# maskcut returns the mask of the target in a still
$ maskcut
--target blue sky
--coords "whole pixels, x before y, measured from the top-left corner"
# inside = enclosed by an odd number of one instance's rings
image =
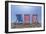
[[[11,13],[12,11],[11,18],[12,16],[11,20],[12,18],[12,22],[16,22],[16,14],[22,14],[22,16],[25,17],[23,15],[26,14],[30,14],[30,23],[32,23],[32,16],[33,14],[37,14],[39,16],[37,17],[39,22],[41,21],[41,7],[39,6],[28,6],[16,5],[11,5]],[[24,22],[24,18],[23,19]]]

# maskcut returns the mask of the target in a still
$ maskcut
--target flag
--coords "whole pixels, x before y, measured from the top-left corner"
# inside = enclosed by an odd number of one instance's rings
[[[25,16],[24,14],[24,21],[25,23],[29,23],[30,21],[30,15],[26,14]]]

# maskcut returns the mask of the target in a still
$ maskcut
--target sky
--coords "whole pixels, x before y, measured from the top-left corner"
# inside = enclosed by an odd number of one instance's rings
[[[10,22],[14,23],[12,22],[16,22],[16,17],[17,19],[16,14],[22,14],[23,18],[23,22],[24,20],[24,14],[30,14],[30,23],[32,23],[32,16],[33,14],[37,14],[39,16],[37,17],[39,22],[41,22],[41,7],[39,6],[28,6],[16,5],[11,5],[11,17],[12,21]]]

